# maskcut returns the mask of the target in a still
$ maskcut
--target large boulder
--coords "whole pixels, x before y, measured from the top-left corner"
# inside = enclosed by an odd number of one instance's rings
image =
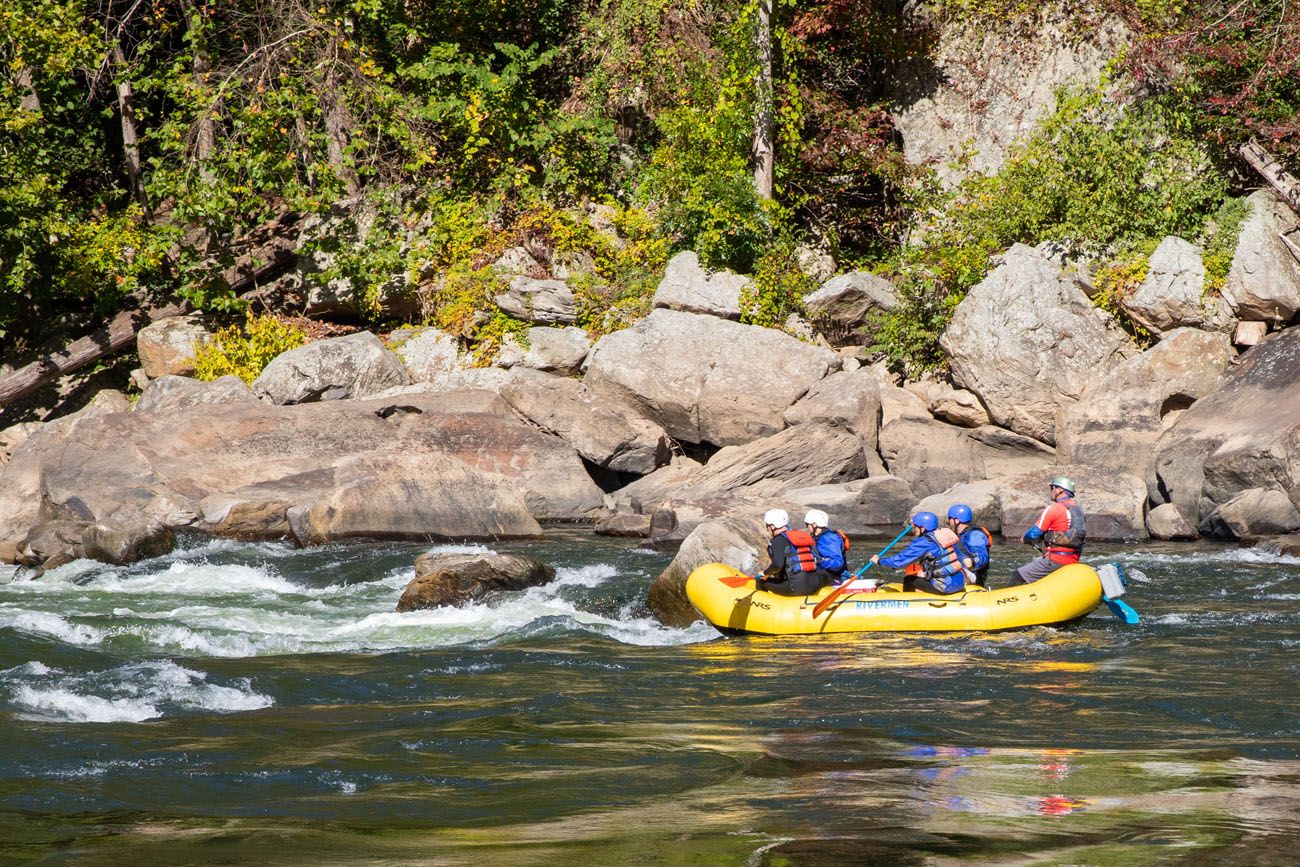
[[[20,445],[33,433],[42,427],[43,422],[21,422],[0,431],[0,463],[7,462]]]
[[[840,366],[838,356],[826,349],[806,344],[777,331],[679,311],[657,309],[632,328],[607,335],[597,343],[589,357],[586,382],[599,393],[620,397],[663,426],[672,437],[686,442],[733,446],[775,433],[786,427],[782,414],[822,378]]]
[[[946,424],[928,417],[923,418],[899,417],[882,428],[880,435],[880,453],[890,473],[908,481],[917,495],[924,497],[939,493],[959,484],[1040,470],[1055,461],[1055,451],[1041,442],[992,425],[971,429]]]
[[[1300,498],[1300,329],[1287,329],[1271,335],[1228,367],[1217,390],[1194,403],[1158,439],[1153,450],[1154,457],[1147,480],[1152,503],[1173,502],[1189,524],[1197,526],[1219,507],[1243,491],[1259,488],[1287,491],[1294,505]]]
[[[133,408],[135,412],[165,412],[182,410],[202,404],[219,404],[257,400],[257,396],[242,379],[233,375],[224,376],[209,383],[182,376],[166,375],[153,380],[146,386]]]
[[[1287,322],[1300,311],[1300,264],[1279,235],[1295,228],[1296,214],[1270,190],[1262,189],[1250,195],[1247,200],[1251,210],[1242,229],[1222,294],[1239,319]]]
[[[857,437],[841,429],[818,423],[811,423],[791,428],[769,437],[743,445],[724,448],[714,455],[705,466],[672,493],[675,498],[693,500],[740,496],[763,499],[782,496],[790,490],[815,485],[851,481],[866,476],[867,467],[861,444]]]
[[[528,348],[519,361],[520,366],[564,376],[579,373],[592,345],[591,339],[584,329],[576,327],[535,327],[528,330]]]
[[[1146,477],[1156,441],[1178,414],[1215,389],[1234,354],[1226,334],[1182,328],[1169,332],[1161,342],[1098,377],[1082,393],[1078,402],[1062,407],[1057,424],[1058,450],[1062,462],[1083,464]]]
[[[718,496],[703,499],[685,500],[670,499],[663,502],[650,516],[649,533],[643,546],[649,549],[661,551],[676,551],[695,529],[705,523],[726,518],[750,519],[775,506],[790,506],[785,502],[739,496]]]
[[[428,552],[415,560],[415,576],[404,590],[396,606],[398,613],[447,605],[461,606],[479,599],[494,591],[516,591],[546,584],[555,578],[554,568],[535,559],[521,555],[495,554],[490,555]]]
[[[1252,539],[1289,533],[1300,528],[1300,512],[1286,493],[1277,489],[1253,488],[1238,493],[1202,520],[1199,530],[1207,536],[1223,538]]]
[[[537,520],[585,520],[600,508],[604,499],[576,452],[563,441],[521,421],[500,397],[470,391],[406,396],[395,400],[343,401],[277,407],[260,401],[194,407],[176,413],[112,413],[50,423],[32,436],[0,471],[0,540],[17,537],[42,520],[58,518],[97,522],[134,511],[169,528],[196,524],[231,535],[293,535],[306,542],[358,536],[482,538],[538,535]]]
[[[156,520],[142,515],[118,513],[108,520],[91,524],[84,530],[82,537],[82,553],[85,558],[116,565],[122,565],[168,553],[174,548],[175,538],[173,531]]]
[[[1058,475],[1069,475],[1078,487],[1075,497],[1085,513],[1087,539],[1094,542],[1126,542],[1141,541],[1148,538],[1145,516],[1146,508],[1146,489],[1142,479],[1129,474],[1075,465],[1056,465],[1043,472],[1031,472],[1004,480],[999,489],[1002,531],[1005,535],[1017,537],[1035,523],[1049,502],[1048,481]]]
[[[685,580],[693,570],[708,563],[723,562],[749,574],[757,573],[769,565],[767,546],[770,537],[758,516],[750,518],[731,517],[706,522],[696,527],[684,541],[670,565],[652,583],[648,596],[648,606],[659,620],[669,626],[683,627],[701,618],[690,603],[685,592]]]
[[[617,471],[646,475],[669,461],[669,443],[663,428],[640,416],[635,409],[610,396],[598,397],[591,388],[580,381],[529,370],[519,370],[499,394],[521,415],[545,431],[559,436],[571,445],[585,458],[597,466]]]
[[[1231,310],[1220,296],[1205,294],[1205,269],[1199,248],[1183,239],[1171,236],[1165,238],[1149,258],[1146,277],[1137,291],[1121,299],[1121,306],[1136,323],[1157,335],[1183,327],[1203,328],[1207,330],[1226,331],[1231,329],[1234,319]]]
[[[1110,370],[1136,349],[1110,315],[1098,309],[1054,260],[1038,250],[1018,244],[1006,252],[1002,263],[983,281],[972,289],[958,306],[940,341],[949,361],[955,383],[976,394],[996,424],[1054,445],[1057,406],[1077,399],[1092,376]]]
[[[696,252],[684,251],[670,259],[653,299],[654,307],[708,315],[733,320],[740,320],[742,294],[751,283],[750,279],[726,270],[710,273],[701,267]]]
[[[572,292],[563,280],[536,279],[525,276],[517,276],[510,282],[508,290],[495,296],[495,303],[502,311],[515,318],[541,325],[572,324],[576,318],[576,304]]]
[[[870,343],[874,335],[870,322],[870,312],[894,309],[897,303],[894,286],[883,278],[866,271],[856,271],[834,277],[804,297],[804,304],[813,325],[834,346]]]
[[[1158,540],[1193,540],[1199,538],[1199,533],[1196,527],[1188,522],[1173,503],[1163,503],[1148,511],[1147,522],[1148,531],[1151,537]]]
[[[179,316],[162,319],[145,326],[137,333],[137,352],[145,375],[151,379],[168,375],[190,375],[194,373],[195,354],[198,347],[210,343],[213,337],[197,316]]]
[[[701,463],[689,457],[679,455],[673,457],[668,465],[662,467],[653,472],[622,487],[612,495],[613,507],[619,511],[629,511],[639,514],[652,514],[662,503],[687,484],[704,467]]]
[[[385,347],[375,335],[369,332],[359,332],[345,336],[318,341],[281,354],[272,360],[252,384],[253,392],[274,404],[297,404],[321,401],[364,398],[389,388],[408,384],[410,379],[400,358]]]
[[[416,383],[437,381],[444,376],[470,367],[472,362],[464,356],[455,337],[434,327],[400,329],[390,337],[390,344],[407,369],[411,382]]]
[[[957,485],[943,492],[926,497],[916,504],[915,511],[930,511],[939,516],[941,522],[945,521],[949,507],[958,504],[964,504],[972,508],[973,518],[972,525],[985,527],[992,533],[1000,533],[1002,529],[999,493],[1000,482],[995,480],[983,480],[981,481]]]
[[[877,451],[879,422],[881,410],[880,385],[869,369],[859,369],[851,372],[841,371],[830,375],[815,384],[805,396],[784,412],[783,417],[786,423],[792,426],[810,423],[819,423],[843,428],[858,435],[865,449],[872,452]]]
[[[860,491],[859,504],[854,516],[859,523],[872,527],[899,526],[916,510],[917,495],[905,479],[889,475],[871,476],[863,482]]]

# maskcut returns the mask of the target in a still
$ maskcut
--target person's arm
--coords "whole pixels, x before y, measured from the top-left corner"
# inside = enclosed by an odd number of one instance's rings
[[[770,564],[763,572],[761,577],[768,579],[781,577],[784,573],[785,567],[791,547],[789,541],[783,536],[778,535],[771,538],[768,545]]]
[[[873,558],[874,562],[891,569],[897,569],[902,568],[918,560],[931,550],[931,543],[923,536],[914,540],[900,553],[884,558]]]
[[[973,564],[971,568],[977,570],[987,565],[989,561],[990,552],[988,545],[988,541],[984,533],[982,531],[971,534],[972,542],[969,549],[972,556]]]
[[[1058,505],[1054,503],[1046,507],[1035,524],[1024,533],[1021,540],[1022,542],[1031,543],[1035,542],[1042,538],[1048,528],[1051,514]]]

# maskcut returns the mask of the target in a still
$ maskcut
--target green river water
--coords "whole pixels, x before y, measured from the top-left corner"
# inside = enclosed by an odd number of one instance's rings
[[[527,552],[558,566],[556,583],[465,608],[396,614],[393,608],[422,545],[351,545],[310,549],[192,539],[170,556],[121,569],[82,561],[0,590],[0,864],[370,864],[493,865],[1160,864],[1293,864],[1300,860],[1300,561],[1253,549],[1207,545],[1092,546],[1086,560],[1124,562],[1142,624],[1126,628],[1102,609],[1075,627],[996,634],[896,635],[724,639],[702,624],[682,631],[657,625],[644,608],[645,591],[669,558],[563,529],[546,542],[492,545],[490,550]],[[996,585],[1026,551],[1000,547],[993,558]]]

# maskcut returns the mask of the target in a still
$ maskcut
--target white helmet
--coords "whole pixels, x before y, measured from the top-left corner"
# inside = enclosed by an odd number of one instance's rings
[[[769,526],[776,528],[782,528],[788,526],[789,520],[788,513],[783,509],[775,508],[767,511],[763,517],[764,523]]]
[[[826,529],[829,525],[829,517],[826,512],[818,509],[812,509],[807,512],[804,519],[805,524]]]

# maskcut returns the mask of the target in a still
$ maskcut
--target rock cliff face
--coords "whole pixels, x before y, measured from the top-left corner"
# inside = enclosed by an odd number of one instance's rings
[[[895,86],[895,104],[890,113],[903,138],[904,154],[910,163],[932,165],[943,181],[951,185],[970,172],[992,173],[1002,166],[1010,147],[1030,134],[1038,123],[1055,109],[1055,91],[1068,84],[1093,85],[1128,37],[1125,27],[1112,15],[1099,14],[1100,26],[1083,24],[1073,17],[1080,9],[1051,3],[1041,11],[1032,30],[1010,44],[1006,34],[957,20],[939,24],[939,42],[930,65],[918,63],[905,69]]]

